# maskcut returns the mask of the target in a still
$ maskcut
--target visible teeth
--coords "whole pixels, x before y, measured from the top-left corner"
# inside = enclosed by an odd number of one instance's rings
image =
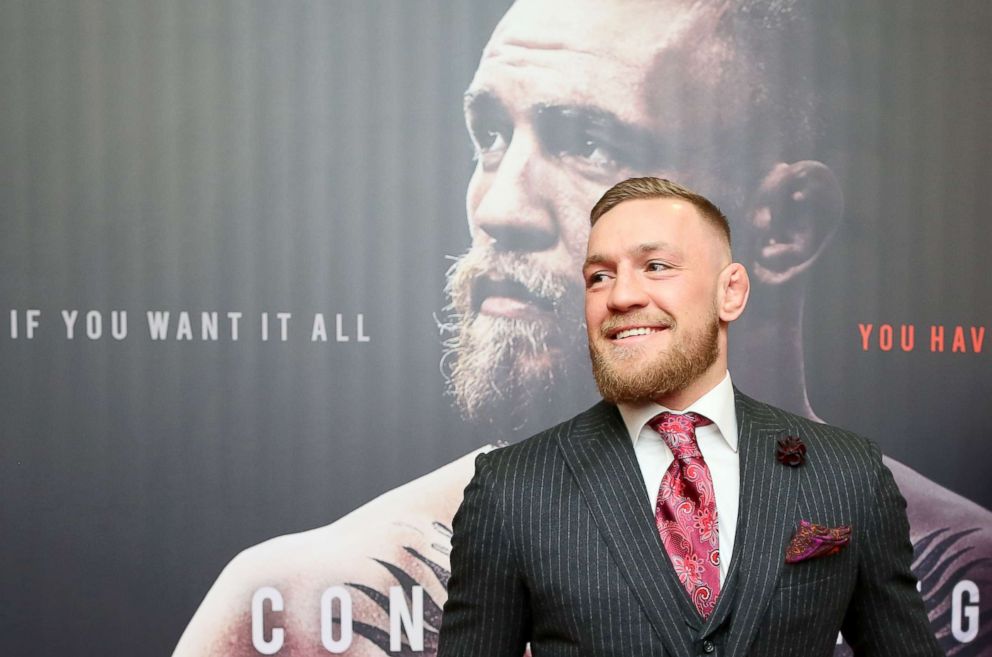
[[[618,340],[633,336],[642,335],[646,335],[660,331],[659,329],[642,327],[643,328],[636,328],[624,330],[616,334],[613,338]]]

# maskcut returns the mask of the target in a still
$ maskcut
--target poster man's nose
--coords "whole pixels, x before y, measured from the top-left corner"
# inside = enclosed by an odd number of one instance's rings
[[[520,134],[515,134],[505,154],[494,171],[483,173],[488,179],[488,186],[473,218],[474,225],[491,239],[496,249],[507,251],[541,251],[550,249],[557,243],[559,236],[553,206],[549,199],[553,197],[553,172],[532,140]]]

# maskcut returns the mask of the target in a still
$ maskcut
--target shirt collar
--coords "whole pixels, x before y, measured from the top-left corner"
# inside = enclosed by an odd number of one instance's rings
[[[738,442],[733,385],[728,371],[722,381],[682,412],[695,412],[711,420],[734,453],[738,451]],[[617,406],[633,443],[637,444],[641,431],[649,420],[658,414],[665,411],[676,412],[652,401],[633,404],[622,403]]]

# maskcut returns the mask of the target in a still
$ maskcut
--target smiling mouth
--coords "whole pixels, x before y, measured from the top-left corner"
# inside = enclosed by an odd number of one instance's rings
[[[532,293],[527,287],[520,283],[512,280],[483,277],[476,280],[473,290],[473,309],[480,314],[494,316],[513,318],[532,316],[538,312],[554,312],[554,304],[552,300]]]
[[[649,325],[604,326],[603,335],[610,341],[614,343],[621,343],[625,341],[638,342],[638,338],[643,338],[664,331],[672,327],[668,324],[662,323],[661,324]]]
[[[612,336],[612,340],[622,340],[630,337],[647,335],[660,332],[662,328],[640,327],[636,328],[625,329],[620,331]]]

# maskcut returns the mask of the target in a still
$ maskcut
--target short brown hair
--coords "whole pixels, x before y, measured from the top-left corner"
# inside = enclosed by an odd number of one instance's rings
[[[724,235],[729,246],[731,242],[731,234],[728,220],[719,208],[705,197],[669,180],[652,177],[640,177],[628,179],[616,184],[605,193],[590,211],[590,225],[594,225],[604,214],[625,201],[641,199],[666,198],[680,198],[692,204],[699,212],[702,217]]]

